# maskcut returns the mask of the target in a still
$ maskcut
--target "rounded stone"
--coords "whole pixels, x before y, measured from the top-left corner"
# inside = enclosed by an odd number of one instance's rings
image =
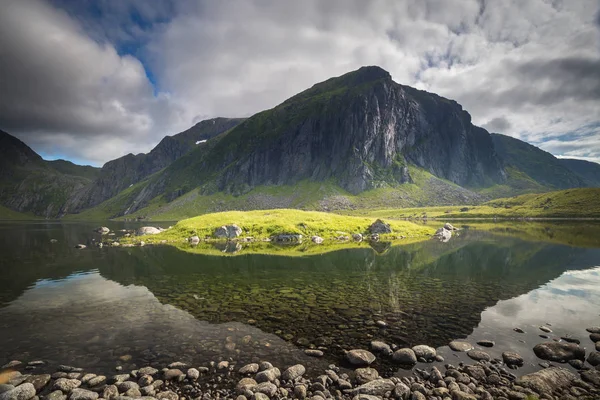
[[[379,378],[379,374],[378,371],[372,368],[366,367],[368,368],[359,368],[355,370],[355,374],[357,382],[360,384],[368,383],[369,382]]]
[[[470,343],[463,341],[453,341],[449,343],[450,350],[451,349],[457,352],[466,352],[473,349],[473,347]]]
[[[375,352],[381,353],[384,355],[388,355],[392,354],[392,350],[390,346],[384,342],[380,341],[372,341],[370,345],[371,345],[372,350]]]
[[[422,358],[428,361],[435,359],[435,358],[437,354],[435,349],[429,346],[425,345],[419,345],[412,347],[412,348],[417,358],[417,359]]]
[[[407,365],[411,365],[416,364],[417,360],[417,356],[413,350],[409,348],[402,348],[393,353],[392,360],[397,363]]]
[[[598,326],[594,327],[586,328],[586,332],[587,331],[590,333],[600,333],[600,326]]]
[[[73,389],[69,398],[71,400],[95,400],[99,397],[98,393],[89,390],[78,388],[74,389]]]
[[[246,390],[250,390],[254,389],[257,385],[257,383],[254,379],[246,377],[241,379],[236,386],[236,391],[237,389],[238,393],[242,393],[246,391]]]
[[[353,365],[369,365],[375,361],[376,357],[370,352],[366,350],[358,349],[347,351],[346,355],[346,359]]]
[[[521,366],[524,364],[524,360],[518,353],[510,351],[506,351],[502,353],[502,357],[505,364],[509,366]]]
[[[590,339],[594,342],[596,342],[600,341],[600,333],[592,333],[589,335]]]
[[[493,347],[495,344],[495,342],[490,340],[481,340],[476,343],[479,345],[485,347]]]
[[[545,342],[537,345],[532,349],[537,357],[544,360],[556,362],[568,362],[569,360],[576,359],[585,360],[585,350],[576,344],[572,343],[557,342],[551,341],[553,342]]]
[[[590,365],[595,366],[600,365],[600,352],[596,351],[590,353],[587,359],[587,361]]]
[[[306,355],[313,357],[323,357],[324,354],[323,351],[315,349],[307,349],[304,351]]]
[[[239,373],[245,375],[250,374],[254,374],[258,372],[259,370],[259,364],[257,363],[252,363],[244,366],[239,369]]]
[[[287,380],[292,381],[300,377],[305,374],[306,370],[306,368],[301,364],[297,364],[293,366],[292,366],[285,370],[281,376],[283,380]]]
[[[466,353],[472,359],[476,361],[489,361],[491,360],[491,356],[487,353],[479,350],[472,350]]]
[[[200,375],[199,371],[195,368],[191,368],[187,370],[187,377],[191,380],[196,380],[198,379]]]
[[[14,388],[9,390],[8,390],[0,394],[0,400],[29,400],[36,396],[36,392],[35,387],[30,383],[24,383]]]

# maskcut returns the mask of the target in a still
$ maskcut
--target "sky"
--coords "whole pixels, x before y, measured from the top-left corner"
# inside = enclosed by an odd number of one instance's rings
[[[593,0],[242,0],[0,0],[0,128],[18,137],[47,159],[63,158],[97,166],[125,154],[147,152],[165,136],[177,133],[206,118],[247,116],[272,107],[316,83],[367,65],[377,65],[389,71],[396,82],[427,90],[458,101],[471,115],[475,124],[492,131],[520,138],[560,157],[577,158],[600,162],[600,2]]]

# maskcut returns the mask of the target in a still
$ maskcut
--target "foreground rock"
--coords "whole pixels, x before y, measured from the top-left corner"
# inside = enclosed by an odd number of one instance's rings
[[[570,343],[556,342],[546,342],[536,345],[533,350],[536,356],[544,360],[558,362],[567,362],[571,360],[585,360],[585,350],[575,343]]]
[[[239,237],[242,233],[242,229],[238,226],[234,224],[230,224],[232,225],[225,225],[220,227],[215,230],[214,235],[216,238],[225,239],[231,239]]]
[[[352,365],[359,366],[365,366],[369,365],[375,361],[376,357],[369,351],[360,349],[351,350],[346,353],[346,358]]]
[[[34,398],[36,395],[36,391],[32,383],[24,383],[14,388],[0,393],[0,400],[28,400]]]
[[[557,390],[569,387],[577,377],[567,369],[561,368],[547,368],[534,373],[522,376],[516,383],[520,386],[531,389],[539,394],[550,395]]]

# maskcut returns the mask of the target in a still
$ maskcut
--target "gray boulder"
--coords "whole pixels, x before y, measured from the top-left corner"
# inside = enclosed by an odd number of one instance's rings
[[[392,233],[392,230],[389,224],[387,224],[378,218],[368,229],[369,233],[374,234],[385,234]]]
[[[29,400],[36,396],[36,392],[35,387],[30,383],[23,383],[13,389],[0,393],[0,400]]]
[[[89,390],[78,388],[74,389],[73,389],[69,398],[71,400],[95,400],[99,397],[98,393]]]
[[[289,242],[292,243],[298,243],[302,242],[303,236],[300,234],[280,234],[273,237],[271,241],[283,243]]]
[[[136,233],[138,236],[147,235],[153,235],[161,233],[164,230],[158,229],[160,228],[145,226],[147,227],[141,227],[137,229]]]
[[[442,227],[438,229],[435,233],[433,237],[443,242],[446,242],[450,240],[453,232]]]
[[[60,390],[65,393],[69,393],[74,389],[80,386],[82,382],[76,379],[59,378],[54,382],[53,389],[56,390]]]
[[[417,345],[412,348],[417,358],[417,359],[422,358],[429,361],[435,359],[435,358],[437,354],[435,349],[429,346],[425,345]]]
[[[380,341],[372,341],[370,344],[373,351],[377,353],[382,353],[382,354],[387,356],[392,354],[392,350],[390,346],[384,342]]]
[[[306,370],[304,366],[301,364],[297,364],[293,366],[292,366],[285,370],[281,376],[283,380],[292,380],[292,381],[300,377],[305,374]]]
[[[358,233],[354,233],[356,234],[352,234],[352,239],[357,242],[361,242],[363,239],[363,238],[362,234]]]
[[[241,235],[242,231],[242,229],[238,226],[234,224],[230,224],[232,225],[225,225],[220,227],[215,230],[214,235],[215,237],[225,239],[230,239],[235,238]]]
[[[533,350],[536,356],[544,360],[556,362],[567,362],[574,359],[585,360],[585,350],[575,343],[553,342],[546,342],[536,345]]]
[[[95,229],[96,234],[97,233],[104,234],[108,234],[110,231],[110,229],[106,227],[102,226]]]
[[[573,381],[577,379],[577,376],[572,373],[568,370],[563,368],[551,367],[538,371],[534,373],[525,375],[516,381],[516,384],[523,387],[531,389],[540,394],[544,394],[549,395],[556,390],[564,388],[570,387]]]
[[[521,366],[524,364],[524,360],[518,353],[510,351],[506,351],[502,353],[502,358],[505,364],[509,366]]]
[[[359,349],[355,349],[347,352],[346,354],[346,358],[352,365],[361,366],[369,365],[375,361],[376,357],[370,352],[366,350]]]
[[[405,365],[411,365],[416,364],[417,360],[417,356],[413,350],[409,348],[403,348],[394,352],[392,356],[392,360],[397,363]]]
[[[453,341],[449,343],[449,347],[454,351],[461,352],[466,352],[473,349],[473,347],[470,343],[463,341]]]
[[[359,386],[353,390],[355,394],[363,394],[377,396],[383,396],[387,392],[394,390],[395,384],[391,380],[387,379],[376,379]]]
[[[360,384],[363,384],[374,380],[379,378],[379,374],[378,371],[372,368],[366,367],[368,368],[359,368],[355,370],[356,381]]]

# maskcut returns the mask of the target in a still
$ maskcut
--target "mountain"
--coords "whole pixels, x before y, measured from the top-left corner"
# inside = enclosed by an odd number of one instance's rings
[[[200,122],[185,132],[164,138],[149,154],[128,155],[106,163],[99,171],[62,162],[46,162],[20,141],[10,144],[13,148],[1,162],[7,165],[0,175],[0,184],[8,188],[0,192],[0,204],[15,210],[55,217],[70,214],[82,218],[106,218],[127,215],[172,217],[191,216],[206,212],[234,209],[299,208],[327,210],[356,208],[411,207],[434,205],[475,204],[494,198],[559,189],[597,185],[597,167],[573,160],[561,160],[542,150],[519,140],[487,131],[472,124],[470,115],[455,101],[394,82],[389,73],[372,65],[319,83],[271,109],[260,112],[247,119],[217,118]],[[78,177],[63,185],[40,186],[72,175]],[[39,178],[41,171],[53,179]]]
[[[541,185],[549,189],[562,189],[588,186],[584,179],[567,167],[562,161],[551,154],[532,145],[517,139],[507,136],[499,134],[492,134],[491,136],[495,147],[498,153],[503,160],[505,165],[513,167],[520,172],[525,174],[538,185]]]
[[[289,186],[305,181],[331,184],[352,195],[383,187],[393,187],[412,182],[411,166],[423,170],[437,178],[438,195],[445,190],[450,192],[455,185],[472,189],[502,183],[506,177],[501,160],[496,153],[490,136],[486,131],[471,124],[471,117],[457,102],[395,83],[387,72],[378,67],[363,67],[356,71],[320,83],[273,108],[254,115],[231,130],[208,141],[206,145],[186,154],[150,180],[140,194],[130,201],[127,210],[131,212],[141,208],[158,196],[169,202],[197,187],[203,195],[222,193],[237,196],[245,194],[258,187]],[[471,201],[478,196],[464,189],[464,200]]]
[[[559,159],[560,163],[581,178],[587,186],[596,187],[600,187],[600,164],[593,162],[583,160],[575,159]]]
[[[3,131],[0,131],[0,204],[14,211],[26,212],[45,217],[54,217],[59,214],[61,206],[65,203],[71,194],[91,183],[90,175],[94,175],[94,168],[70,165],[66,162],[49,162],[44,160],[23,142]]]
[[[215,118],[200,122],[189,129],[173,136],[166,136],[147,154],[129,154],[118,159],[107,162],[102,168],[92,184],[74,193],[62,210],[63,214],[69,212],[79,212],[87,208],[93,207],[114,196],[123,190],[135,184],[166,167],[179,158],[197,146],[202,146],[204,141],[230,129],[240,123],[244,119],[236,118]]]

